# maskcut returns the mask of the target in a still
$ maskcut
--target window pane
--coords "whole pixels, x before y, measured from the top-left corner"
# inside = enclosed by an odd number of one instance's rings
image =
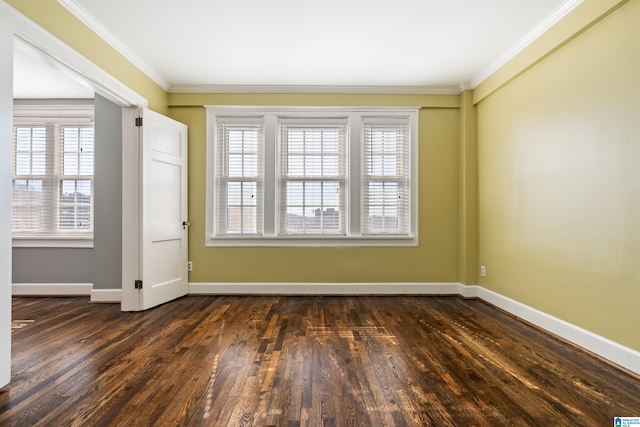
[[[291,154],[288,158],[288,175],[291,176],[301,177],[304,176],[305,158],[303,155],[295,155]]]
[[[338,181],[287,181],[284,187],[285,191],[283,199],[285,204],[283,210],[287,214],[282,220],[283,233],[304,233],[309,234],[342,233],[344,222],[342,218],[343,213],[341,207],[343,200],[341,196],[341,189],[342,183]]]
[[[92,229],[92,182],[89,180],[61,180],[60,185],[59,210],[58,228],[62,230],[88,230]]]
[[[322,182],[306,182],[304,188],[305,201],[305,205],[310,206],[322,206]]]
[[[78,180],[77,183],[77,188],[76,188],[78,196],[78,201],[84,203],[89,203],[92,192],[92,182],[88,180]]]
[[[231,234],[257,234],[258,220],[259,191],[257,182],[229,182],[226,186],[226,207],[224,213],[226,220],[224,225],[226,233]],[[225,201],[224,195],[220,200]]]
[[[16,152],[27,152],[31,151],[31,128],[16,128]]]
[[[62,154],[63,160],[62,173],[67,176],[72,175],[93,175],[94,161],[94,141],[93,139],[94,131],[92,127],[65,127],[63,130]]]
[[[341,196],[340,191],[340,184],[337,182],[324,182],[323,187],[323,206],[330,206],[338,208],[340,205]]]
[[[46,172],[46,128],[42,127],[15,127],[14,157],[15,161],[15,175],[44,175]]]
[[[67,127],[63,129],[63,151],[67,153],[68,152],[78,152],[79,148],[79,141],[78,128],[73,128]]]
[[[12,229],[22,231],[39,231],[42,227],[41,222],[43,218],[43,200],[42,181],[38,180],[13,180],[12,209]]]
[[[240,206],[242,198],[241,195],[241,183],[237,182],[228,182],[227,185],[227,204],[231,206]]]
[[[31,175],[31,153],[16,153],[16,175]]]
[[[242,182],[242,206],[256,206],[257,194],[256,195],[257,190],[255,182]]]
[[[340,176],[340,159],[338,155],[327,155],[323,157],[323,167],[322,176]]]
[[[71,152],[65,152],[63,156],[63,175],[78,175],[78,157],[77,153]]]

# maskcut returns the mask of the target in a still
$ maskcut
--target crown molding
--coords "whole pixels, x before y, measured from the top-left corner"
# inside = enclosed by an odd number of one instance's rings
[[[506,64],[542,35],[583,2],[583,0],[567,0],[557,8],[541,22],[516,43],[509,48],[499,56],[480,72],[476,77],[471,80],[471,88],[475,88]]]
[[[168,92],[170,86],[169,82],[156,70],[126,45],[110,31],[104,26],[91,14],[74,0],[56,0],[66,9],[113,48],[122,55],[163,89]]]
[[[462,81],[458,86],[458,93],[461,93],[468,90],[472,90],[471,83],[468,81]]]
[[[353,86],[331,85],[214,85],[171,85],[168,93],[281,93],[288,94],[292,93],[309,94],[390,94],[398,95],[399,94],[418,95],[457,95],[461,93],[459,85],[441,86]]]
[[[0,15],[4,16],[13,27],[15,39],[21,43],[25,49],[29,49],[36,55],[56,67],[83,81],[95,91],[120,106],[132,106],[147,107],[146,99],[53,35],[8,4],[4,1],[0,0]]]

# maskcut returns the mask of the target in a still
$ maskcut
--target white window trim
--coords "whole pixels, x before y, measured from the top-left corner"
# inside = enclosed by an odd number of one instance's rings
[[[14,105],[13,114],[13,125],[30,124],[40,121],[46,122],[47,119],[55,119],[56,123],[63,125],[67,124],[94,123],[94,106],[91,100],[82,100],[88,102],[82,102],[66,104],[36,105],[30,103]],[[71,233],[64,235],[35,234],[31,236],[23,235],[12,236],[12,247],[17,248],[93,248],[95,227],[91,235],[75,236]]]
[[[76,238],[63,236],[59,237],[43,237],[14,237],[12,240],[12,247],[17,248],[94,248],[94,240],[92,237],[82,238]]]
[[[312,247],[341,246],[418,246],[418,113],[421,107],[300,107],[256,106],[227,106],[205,105],[206,113],[206,202],[205,245],[210,247],[229,246],[308,246]],[[346,118],[350,124],[349,129],[349,146],[347,179],[349,183],[347,202],[347,236],[319,236],[277,235],[276,199],[267,195],[275,195],[277,191],[276,175],[279,167],[279,162],[276,148],[277,138],[278,118]],[[213,190],[215,185],[216,161],[214,153],[216,148],[216,120],[218,116],[228,118],[263,118],[265,126],[265,139],[263,148],[266,164],[276,166],[264,168],[263,198],[264,202],[264,236],[215,236],[215,198]],[[410,173],[409,180],[411,191],[409,236],[388,235],[362,236],[360,232],[361,132],[363,118],[408,118],[410,123]]]

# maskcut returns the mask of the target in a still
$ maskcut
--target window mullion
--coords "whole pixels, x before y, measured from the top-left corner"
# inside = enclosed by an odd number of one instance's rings
[[[43,211],[46,216],[44,220],[46,231],[53,234],[58,233],[58,199],[60,188],[60,180],[59,175],[61,172],[60,161],[61,163],[61,150],[60,146],[61,140],[59,126],[52,124],[47,125],[46,140],[46,173],[43,184],[43,189],[44,207]]]
[[[362,133],[363,125],[362,116],[355,113],[351,115],[350,122],[349,167],[346,172],[346,183],[348,196],[346,201],[347,211],[349,214],[347,226],[351,236],[362,236],[361,225],[361,201],[362,163]]]
[[[263,170],[264,181],[263,188],[263,205],[264,209],[263,216],[264,235],[268,236],[274,236],[277,232],[276,218],[278,209],[276,201],[277,185],[277,178],[280,168],[276,147],[277,143],[277,119],[275,115],[269,115],[265,117],[265,130],[263,152],[264,165]]]

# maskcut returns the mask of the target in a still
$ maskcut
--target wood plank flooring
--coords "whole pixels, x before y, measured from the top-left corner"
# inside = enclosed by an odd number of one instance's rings
[[[189,296],[144,313],[121,313],[115,304],[90,305],[86,298],[13,298],[13,319],[31,321],[12,331],[13,382],[0,391],[0,426],[491,426],[612,426],[614,416],[640,416],[640,379],[617,370],[573,346],[529,326],[481,302],[450,297],[290,297]]]

